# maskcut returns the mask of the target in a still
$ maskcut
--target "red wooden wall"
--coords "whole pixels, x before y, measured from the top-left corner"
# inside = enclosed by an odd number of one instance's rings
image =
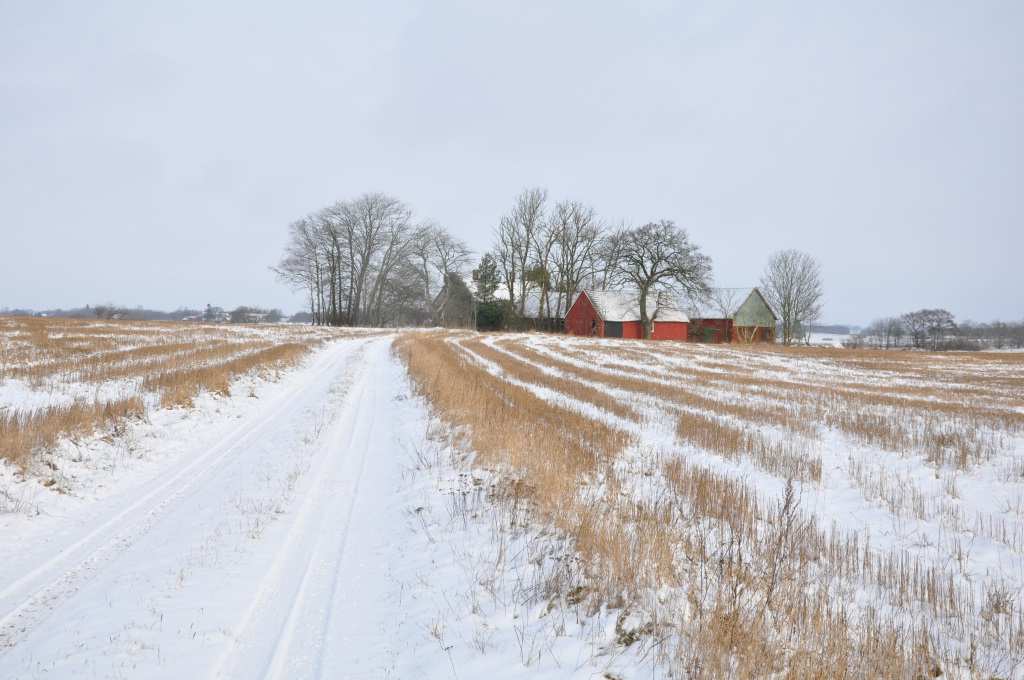
[[[732,319],[722,318],[720,319],[701,319],[691,320],[689,326],[688,339],[693,342],[701,342],[726,343],[732,341]]]
[[[643,329],[642,324],[638,321],[622,321],[622,338],[627,339],[643,339]]]
[[[603,336],[603,323],[598,317],[596,310],[585,293],[581,293],[567,313],[564,322],[565,332],[574,335],[587,336],[594,335]]]
[[[653,326],[652,335],[652,339],[659,340],[678,340],[683,341],[687,340],[688,334],[688,323],[684,322],[661,322],[655,321]]]

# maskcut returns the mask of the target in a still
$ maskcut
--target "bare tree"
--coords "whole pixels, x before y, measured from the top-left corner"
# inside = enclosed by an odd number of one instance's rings
[[[528,273],[531,268],[531,260],[535,253],[535,242],[544,226],[544,211],[547,198],[547,191],[541,187],[523,190],[516,198],[512,209],[509,214],[502,218],[498,229],[496,255],[505,279],[510,301],[521,316],[525,312],[526,293],[530,284]]]
[[[653,291],[669,291],[677,295],[681,293],[691,296],[708,295],[711,267],[710,261],[689,238],[685,230],[666,220],[655,223],[650,223],[620,234],[619,257],[614,269],[614,281],[635,286],[639,293],[640,316],[645,338],[651,338],[651,319],[648,314],[648,296]]]
[[[954,317],[950,312],[944,309],[923,309],[903,315],[902,318],[911,336],[914,347],[924,347],[927,340],[931,339],[931,346],[933,350],[938,349],[945,336],[956,329],[956,325]]]
[[[923,347],[927,336],[928,328],[928,310],[921,310],[904,314],[902,318],[909,334],[913,347],[918,348]]]
[[[409,251],[409,258],[418,285],[420,298],[425,308],[432,308],[434,296],[433,287],[434,281],[432,261],[434,231],[437,227],[432,222],[418,226],[410,238]]]
[[[888,319],[887,324],[889,330],[889,334],[895,347],[900,347],[903,343],[903,338],[907,331],[906,326],[901,318],[897,317],[895,317]]]
[[[383,309],[384,293],[396,268],[404,261],[408,251],[410,241],[408,235],[411,228],[408,219],[391,221],[386,225],[383,235],[381,253],[375,264],[373,282],[367,303],[367,313],[372,324],[378,326],[383,324]]]
[[[396,198],[378,193],[363,195],[351,202],[341,204],[341,222],[349,238],[348,248],[352,269],[351,302],[349,306],[350,322],[354,325],[361,323],[369,310],[368,303],[374,260],[384,249],[393,249],[396,245],[395,233],[408,229],[411,212],[407,206]]]
[[[289,240],[286,246],[284,255],[277,266],[272,268],[278,278],[296,290],[304,290],[308,297],[309,309],[315,323],[324,323],[324,289],[325,261],[321,238],[315,220],[307,217],[289,224]]]
[[[496,240],[494,255],[502,284],[505,289],[510,306],[515,307],[517,286],[520,277],[518,253],[520,248],[520,236],[510,217],[506,216],[502,218],[498,228],[495,233]]]
[[[875,346],[884,349],[899,346],[900,340],[905,331],[905,327],[902,319],[895,317],[885,317],[874,321],[861,331],[859,335]]]
[[[433,226],[431,240],[432,250],[431,261],[435,269],[443,280],[447,280],[449,274],[463,275],[471,260],[473,252],[465,242],[455,237],[441,227]]]
[[[746,298],[741,294],[743,289],[718,287],[711,289],[707,297],[707,303],[723,318],[732,318]]]
[[[557,248],[555,259],[558,297],[556,305],[555,316],[563,316],[568,310],[586,280],[594,275],[603,233],[603,229],[599,222],[593,209],[574,201],[566,201],[556,205],[551,220],[551,224]]]
[[[316,228],[321,243],[326,269],[323,293],[326,323],[337,325],[350,322],[351,317],[354,277],[356,272],[353,247],[355,236],[355,225],[344,220],[345,203],[337,202],[317,212],[314,217]]]
[[[819,266],[816,260],[808,254],[797,250],[782,250],[772,255],[761,278],[761,291],[781,318],[783,342],[788,345],[806,328],[820,317],[823,294],[823,288]]]
[[[905,331],[905,326],[899,317],[886,317],[876,322],[880,336],[880,344],[886,349],[899,346],[902,337]]]
[[[551,262],[556,258],[557,230],[551,223],[543,223],[537,231],[533,238],[530,262],[526,280],[538,288],[538,307],[537,312],[538,318],[551,317],[549,295],[551,290],[557,283],[554,279],[555,272]],[[521,302],[521,314],[525,301],[525,295]]]
[[[597,288],[605,289],[612,285],[615,279],[618,266],[622,258],[622,251],[625,240],[625,235],[630,229],[623,224],[605,233],[595,245],[593,255],[593,283]]]
[[[453,236],[446,230],[435,223],[429,222],[417,228],[411,239],[409,253],[414,262],[424,293],[424,304],[431,309],[434,304],[433,284],[436,280],[439,286],[443,286],[448,279],[449,274],[457,274],[461,276],[470,263],[472,252],[465,242]]]

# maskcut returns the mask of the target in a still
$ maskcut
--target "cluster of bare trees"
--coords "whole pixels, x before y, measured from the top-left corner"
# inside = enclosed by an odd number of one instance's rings
[[[958,328],[953,315],[945,309],[922,309],[896,317],[888,317],[876,320],[857,335],[853,342],[886,349],[908,346],[916,348],[939,349],[945,346],[947,342],[952,339]]]
[[[656,306],[648,301],[651,294],[669,293],[696,296],[706,295],[709,288],[711,263],[690,240],[685,230],[668,221],[652,222],[636,228],[612,228],[599,219],[593,208],[579,202],[567,200],[549,204],[547,190],[539,188],[526,189],[517,196],[511,209],[501,220],[495,232],[495,243],[492,253],[485,255],[476,273],[478,289],[486,302],[495,289],[502,289],[512,312],[521,317],[529,315],[539,318],[563,318],[580,290],[590,287],[628,286],[640,292],[641,319],[649,336],[651,321],[647,312]]]
[[[866,346],[888,349],[906,347],[935,350],[947,349],[1024,348],[1024,321],[1013,323],[998,321],[978,324],[968,320],[957,323],[953,314],[944,309],[922,309],[899,316],[877,319],[852,338],[849,344],[856,346]]]
[[[602,267],[607,230],[590,207],[574,201],[562,201],[549,209],[546,189],[533,188],[523,191],[515,200],[513,207],[500,221],[495,233],[495,243],[490,260],[481,264],[493,264],[499,287],[503,289],[512,310],[521,317],[527,313],[528,298],[535,293],[537,317],[562,318],[573,301],[574,293],[593,281]],[[484,285],[491,288],[493,283],[485,272]]]
[[[441,288],[451,275],[462,275],[470,260],[471,252],[466,244],[435,223],[414,220],[411,209],[397,198],[379,193],[367,193],[352,200],[336,202],[289,225],[289,237],[284,255],[274,270],[282,281],[306,293],[313,322],[320,325],[365,325],[376,326],[425,323],[435,319],[434,301]]]

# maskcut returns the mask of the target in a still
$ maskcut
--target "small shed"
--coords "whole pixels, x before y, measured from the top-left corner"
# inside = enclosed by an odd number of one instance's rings
[[[754,288],[712,288],[707,298],[691,303],[689,311],[690,320],[688,337],[692,342],[737,342],[741,343],[764,342],[774,342],[777,316],[759,289]]]
[[[639,293],[631,291],[584,290],[579,295],[567,313],[564,324],[566,333],[583,336],[610,337],[639,339],[643,337],[643,329],[640,319]],[[652,320],[652,339],[663,340],[687,340],[689,317],[673,302],[652,294],[649,298],[650,313]]]

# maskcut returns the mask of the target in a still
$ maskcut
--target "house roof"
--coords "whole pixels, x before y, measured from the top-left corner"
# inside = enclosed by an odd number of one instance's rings
[[[639,292],[635,291],[603,290],[584,290],[602,320],[616,322],[640,320]],[[668,322],[688,322],[690,318],[686,314],[674,300],[661,299],[662,304],[658,306],[657,295],[648,295],[649,314],[655,321]]]
[[[734,318],[737,312],[752,295],[757,295],[772,314],[775,317],[774,311],[757,287],[746,287],[736,288],[719,287],[710,289],[709,296],[699,299],[688,299],[684,306],[691,318],[701,319],[724,318]]]

